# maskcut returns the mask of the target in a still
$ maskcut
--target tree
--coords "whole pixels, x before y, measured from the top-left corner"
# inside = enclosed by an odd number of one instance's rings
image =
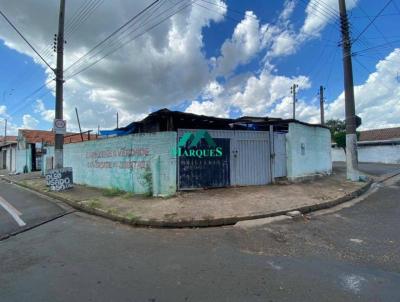
[[[332,119],[326,122],[325,125],[329,128],[331,132],[331,136],[332,140],[336,143],[338,147],[343,148],[344,152],[346,152],[346,128],[345,121],[337,119],[336,120]]]
[[[336,143],[338,147],[343,148],[344,152],[346,152],[346,126],[345,121],[337,119],[336,120],[332,119],[326,122],[325,125],[330,129],[332,141]],[[358,139],[360,133],[356,131],[357,139]]]
[[[345,121],[344,121],[337,119],[330,119],[332,120],[328,120],[325,124],[330,130],[333,137],[336,132],[338,132],[345,131],[346,129]]]

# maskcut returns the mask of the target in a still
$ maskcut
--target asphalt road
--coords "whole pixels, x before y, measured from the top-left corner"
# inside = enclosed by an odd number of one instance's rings
[[[60,216],[66,212],[66,208],[61,206],[60,203],[51,202],[37,195],[33,194],[29,191],[9,184],[0,180],[0,240],[12,234],[21,232]]]
[[[392,179],[373,191],[361,201],[349,207],[318,212],[305,219],[281,222],[250,229],[231,227],[199,229],[156,229],[134,228],[78,212],[71,213],[4,240],[0,241],[0,301],[147,301],[319,301],[400,301],[400,198],[400,176]],[[11,185],[1,184],[0,193],[3,197],[6,188],[8,202],[15,203],[26,193]],[[23,207],[20,203],[21,218],[26,218]],[[52,203],[39,197],[41,203]],[[28,194],[25,199],[38,198]]]

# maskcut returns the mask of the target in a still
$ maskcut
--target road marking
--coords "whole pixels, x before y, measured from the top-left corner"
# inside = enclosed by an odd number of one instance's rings
[[[23,214],[20,212],[3,198],[0,195],[0,204],[14,219],[18,224],[21,227],[26,225],[26,224],[19,216]]]

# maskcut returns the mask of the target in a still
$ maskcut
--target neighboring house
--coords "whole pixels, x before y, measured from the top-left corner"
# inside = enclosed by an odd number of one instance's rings
[[[360,134],[358,142],[358,160],[361,162],[368,162],[396,164],[400,164],[400,127],[396,127],[394,128],[389,128],[360,131]],[[338,147],[333,144],[332,147],[332,161],[345,161],[345,153],[343,149]]]
[[[303,123],[298,121],[264,117],[246,117],[231,119],[207,116],[162,109],[151,114],[142,120],[121,128],[108,131],[101,131],[101,140],[66,145],[64,149],[64,166],[73,168],[74,182],[102,188],[116,188],[137,193],[145,193],[150,191],[155,195],[172,195],[176,190],[247,185],[263,185],[273,182],[276,178],[285,177],[293,181],[316,175],[330,174],[332,170],[330,132],[327,127]],[[46,158],[53,158],[54,147],[47,150]]]
[[[43,151],[45,146],[54,145],[54,131],[35,130],[21,129],[18,131],[16,157],[16,172],[21,173],[25,172],[38,171],[42,170],[43,163],[42,160]],[[73,143],[89,140],[94,140],[98,137],[95,135],[84,134],[76,133],[69,133],[64,136],[64,144]]]
[[[17,137],[15,136],[7,136],[5,139],[3,135],[3,137],[0,137],[0,169],[6,169],[10,172],[15,172],[16,166],[16,156],[17,140],[16,142]]]

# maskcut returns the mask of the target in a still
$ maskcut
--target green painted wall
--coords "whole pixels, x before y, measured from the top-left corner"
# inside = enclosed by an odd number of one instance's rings
[[[172,155],[171,150],[176,147],[176,132],[159,132],[157,133],[137,134],[64,145],[64,166],[73,168],[74,183],[83,184],[95,187],[104,188],[117,188],[126,191],[140,194],[151,193],[155,196],[167,196],[176,193],[176,157]],[[54,155],[54,148],[50,146],[45,157]]]

